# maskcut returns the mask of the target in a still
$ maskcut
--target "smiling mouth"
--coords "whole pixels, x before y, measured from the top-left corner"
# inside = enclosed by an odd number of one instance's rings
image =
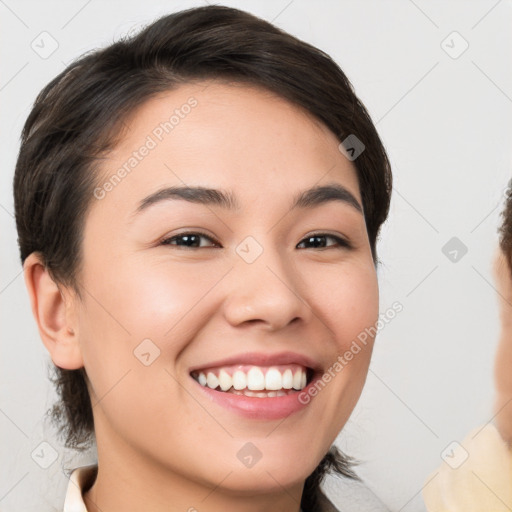
[[[314,377],[315,373],[313,369],[296,364],[277,365],[267,366],[243,365],[239,364],[217,368],[194,370],[190,375],[202,386],[220,392],[259,398],[280,397],[298,393],[308,385]]]

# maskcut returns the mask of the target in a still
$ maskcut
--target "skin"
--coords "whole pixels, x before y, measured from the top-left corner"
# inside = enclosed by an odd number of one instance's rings
[[[500,249],[496,254],[494,262],[494,272],[500,312],[501,331],[495,361],[495,373],[496,397],[494,406],[495,412],[495,423],[502,437],[511,448],[512,444],[512,376],[510,370],[512,359],[512,280],[511,271],[503,253]]]
[[[215,83],[185,85],[147,101],[128,118],[121,142],[103,163],[98,183],[104,183],[143,143],[156,126],[193,96],[199,103],[128,176],[101,200],[92,198],[85,223],[82,267],[79,279],[82,301],[70,290],[53,282],[35,253],[25,262],[25,277],[41,336],[55,364],[71,370],[85,366],[93,408],[99,467],[98,477],[84,498],[89,511],[140,511],[298,511],[305,479],[313,471],[347,421],[359,397],[366,378],[373,342],[369,342],[304,409],[283,420],[257,420],[245,418],[209,401],[189,376],[189,368],[245,352],[275,353],[288,350],[306,354],[328,369],[365,328],[374,325],[378,318],[378,286],[363,214],[347,203],[331,201],[309,209],[289,210],[297,192],[330,182],[345,186],[362,205],[355,167],[339,150],[335,135],[308,114],[275,95],[250,86]],[[184,184],[231,190],[242,207],[238,212],[176,200],[161,201],[139,215],[132,216],[141,199],[163,187]],[[162,240],[182,232],[200,229],[220,244],[216,248],[206,238],[199,249],[160,244]],[[236,246],[250,234],[264,250],[260,257],[250,265],[235,252]],[[296,246],[310,234],[327,232],[349,240],[349,249],[326,237],[327,248]],[[132,352],[148,337],[160,349],[160,356],[149,366],[142,365]],[[254,467],[246,469],[236,454],[247,442],[255,444],[263,456]]]

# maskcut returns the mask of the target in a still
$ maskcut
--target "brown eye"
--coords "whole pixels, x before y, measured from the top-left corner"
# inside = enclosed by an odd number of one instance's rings
[[[301,249],[304,244],[308,244],[311,246],[308,248],[320,248],[320,249],[333,247],[336,248],[351,248],[350,244],[345,240],[340,237],[334,235],[319,233],[307,237],[296,246]],[[329,244],[327,240],[334,240],[334,243]]]
[[[189,232],[185,233],[181,233],[172,237],[162,240],[161,245],[173,245],[188,248],[214,247],[218,245],[212,238],[204,234],[196,232]],[[207,244],[202,243],[202,240],[206,240],[212,243],[211,244],[205,243]]]

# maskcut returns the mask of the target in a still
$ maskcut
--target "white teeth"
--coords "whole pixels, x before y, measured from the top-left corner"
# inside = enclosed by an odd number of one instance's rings
[[[287,391],[283,390],[276,391],[262,392],[258,392],[246,390],[241,391],[232,389],[229,389],[228,393],[237,395],[241,396],[258,397],[258,398],[277,397],[285,396],[296,392],[288,390]]]
[[[219,384],[217,376],[214,373],[210,372],[207,375],[207,384],[211,389],[215,389]]]
[[[232,379],[233,386],[235,390],[241,390],[246,388],[247,386],[247,378],[245,373],[239,370],[238,370],[234,372]]]
[[[297,390],[299,390],[303,388],[301,386],[302,382],[302,371],[299,370],[294,374],[293,379],[293,388]]]
[[[200,385],[214,389],[219,389],[225,392],[240,391],[244,390],[244,394],[248,396],[282,396],[286,395],[288,390],[300,390],[307,386],[307,374],[305,369],[297,369],[293,374],[292,369],[288,368],[282,373],[278,368],[271,367],[264,373],[260,367],[252,366],[247,373],[241,370],[237,370],[231,375],[223,367],[217,374],[212,371],[206,373],[202,372],[198,372],[195,377]],[[265,393],[253,393],[258,391],[265,391]]]
[[[258,390],[263,390],[265,387],[265,378],[263,373],[260,369],[256,367],[252,367],[249,371],[247,375],[247,385],[248,389],[253,391]]]
[[[282,389],[282,376],[280,372],[275,368],[271,368],[266,372],[265,379],[265,389],[270,390],[278,390]]]
[[[282,387],[285,389],[291,389],[293,386],[293,375],[291,369],[287,369],[283,374],[282,379]]]
[[[232,379],[230,375],[224,370],[220,370],[219,376],[218,378],[220,387],[222,391],[226,391],[232,387]]]

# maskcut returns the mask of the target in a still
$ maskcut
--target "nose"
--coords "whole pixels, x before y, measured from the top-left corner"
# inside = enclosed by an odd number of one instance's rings
[[[268,330],[279,330],[290,324],[308,320],[312,313],[311,308],[300,294],[301,282],[300,276],[288,262],[284,261],[284,256],[267,248],[256,261],[249,263],[237,255],[234,256],[234,267],[230,274],[230,283],[224,304],[224,316],[229,323],[234,326],[239,326],[245,323],[260,324]]]

